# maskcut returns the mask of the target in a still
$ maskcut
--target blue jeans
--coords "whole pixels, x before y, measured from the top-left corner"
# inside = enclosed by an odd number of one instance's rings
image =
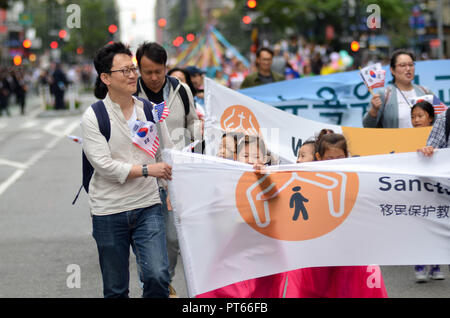
[[[172,281],[175,274],[176,264],[177,266],[178,257],[180,249],[175,225],[174,216],[174,211],[169,211],[167,205],[166,201],[167,197],[167,191],[160,187],[160,196],[162,203],[162,208],[165,219],[166,227],[167,248],[169,264],[169,270],[170,282]]]
[[[169,283],[168,262],[166,243],[165,223],[160,204],[146,208],[138,209],[105,216],[93,216],[93,236],[96,241],[103,280],[103,290],[105,298],[129,298],[129,262],[130,244],[134,252],[139,270],[140,279],[143,283],[143,297],[162,298],[167,298],[169,294],[168,287]]]

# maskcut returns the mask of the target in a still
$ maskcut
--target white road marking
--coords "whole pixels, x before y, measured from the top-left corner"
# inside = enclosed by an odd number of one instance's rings
[[[13,167],[19,169],[25,170],[27,168],[25,164],[18,162],[12,161],[5,159],[1,159],[0,157],[0,165],[5,165]]]
[[[52,140],[40,151],[36,153],[28,160],[24,164],[3,159],[0,159],[0,164],[4,164],[18,168],[7,180],[0,184],[0,196],[22,176],[25,172],[53,148],[57,145],[56,144],[68,134],[69,134],[78,127],[80,123],[78,119],[69,125],[67,127],[65,130],[57,132],[52,130],[56,127],[66,122],[64,119],[56,119],[49,123],[44,129],[47,132],[57,137]]]
[[[39,123],[38,121],[34,120],[31,120],[27,121],[21,125],[21,129],[27,129],[32,128],[38,125]]]
[[[20,170],[16,170],[6,181],[1,184],[0,185],[0,196],[13,184],[24,174],[25,170],[21,169]]]

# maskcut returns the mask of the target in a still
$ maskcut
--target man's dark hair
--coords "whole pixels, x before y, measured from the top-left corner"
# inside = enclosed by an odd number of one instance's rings
[[[273,50],[269,49],[271,48],[265,47],[261,47],[256,53],[256,57],[259,58],[261,53],[261,52],[265,51],[269,53],[269,55],[270,53],[273,58],[274,54]]]
[[[138,63],[139,69],[141,66],[141,60],[144,56],[146,57],[155,63],[160,64],[166,65],[168,57],[167,54],[166,50],[159,44],[155,42],[144,42],[144,43],[140,45],[136,52],[136,58]]]
[[[106,45],[99,49],[96,54],[94,58],[94,66],[98,74],[95,85],[95,89],[94,93],[96,97],[100,99],[104,99],[108,93],[108,89],[106,85],[101,81],[100,76],[103,73],[110,73],[112,66],[114,57],[118,54],[125,54],[132,57],[132,54],[128,46],[127,46],[121,42],[114,42],[114,43]]]

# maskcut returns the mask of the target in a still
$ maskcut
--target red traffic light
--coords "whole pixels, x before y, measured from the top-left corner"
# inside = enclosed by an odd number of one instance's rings
[[[53,41],[50,43],[50,47],[53,49],[57,49],[58,47],[59,46],[57,41]]]
[[[353,52],[357,52],[358,51],[360,47],[359,42],[355,41],[354,41],[352,42],[351,43],[351,49]]]
[[[178,36],[177,39],[176,37],[172,43],[175,47],[178,47],[182,45],[184,41],[184,38],[182,36]]]
[[[248,16],[244,16],[242,19],[243,23],[246,24],[250,24],[252,21],[251,17],[247,15]]]
[[[167,24],[167,20],[163,18],[160,18],[158,21],[158,26],[162,28],[164,28]]]
[[[113,34],[117,32],[118,28],[116,25],[112,24],[108,27],[108,29],[109,33]]]
[[[67,31],[63,29],[61,30],[60,30],[58,34],[59,38],[64,39],[67,35]]]
[[[248,8],[252,9],[256,8],[257,4],[257,1],[255,0],[248,0],[247,3]]]
[[[189,34],[187,34],[186,39],[188,42],[193,42],[195,39],[195,35],[191,33]]]

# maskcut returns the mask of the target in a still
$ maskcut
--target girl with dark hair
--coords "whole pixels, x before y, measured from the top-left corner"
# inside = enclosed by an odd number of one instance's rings
[[[412,128],[410,117],[410,112],[412,105],[410,101],[412,99],[424,95],[432,94],[429,90],[419,85],[413,84],[415,76],[415,57],[413,53],[405,50],[397,50],[392,55],[390,63],[390,68],[393,79],[393,84],[389,84],[386,88],[379,91],[371,98],[371,106],[369,110],[365,115],[363,119],[363,126],[367,128]]]
[[[411,108],[411,121],[414,128],[432,126],[434,121],[435,114],[434,113],[434,108],[429,102],[425,101],[421,101],[417,103]]]
[[[427,127],[433,125],[435,116],[433,106],[429,102],[425,101],[420,101],[413,106],[411,110],[411,121],[414,128]],[[428,270],[427,265],[416,265],[414,269],[415,271],[416,282],[420,283],[425,282],[430,278],[436,280],[440,280],[444,279],[444,275],[440,270],[440,265],[431,265]]]

